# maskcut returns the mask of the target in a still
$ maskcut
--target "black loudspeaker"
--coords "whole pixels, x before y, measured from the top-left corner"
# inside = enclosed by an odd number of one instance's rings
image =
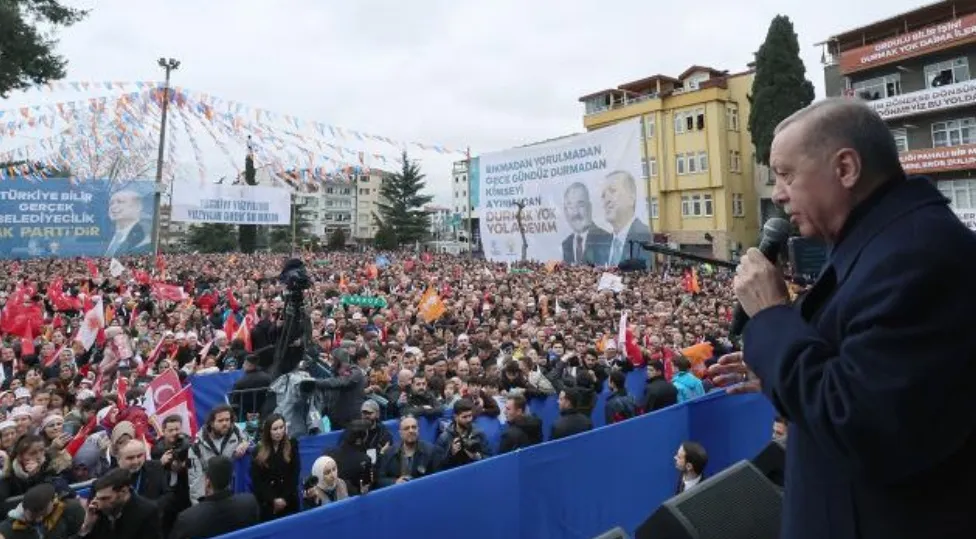
[[[620,527],[617,527],[593,538],[594,539],[630,539],[629,535]]]
[[[740,461],[696,486],[664,502],[636,531],[635,539],[778,539],[782,507],[782,495],[750,461]]]
[[[785,473],[786,447],[784,442],[776,441],[772,441],[752,460],[752,464],[770,481],[782,490],[784,485]]]

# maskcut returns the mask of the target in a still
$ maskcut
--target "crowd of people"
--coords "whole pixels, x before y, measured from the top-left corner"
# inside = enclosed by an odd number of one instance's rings
[[[542,423],[528,411],[528,400],[558,394],[561,415],[548,434],[551,440],[588,430],[596,393],[607,386],[606,423],[619,421],[701,395],[710,387],[703,368],[734,345],[726,339],[733,305],[729,274],[708,267],[686,268],[663,264],[653,271],[620,274],[616,285],[599,289],[604,269],[548,264],[496,264],[468,257],[425,253],[304,253],[303,258],[312,283],[302,302],[309,321],[307,340],[286,330],[292,294],[279,278],[282,257],[275,255],[173,255],[118,259],[41,259],[0,262],[1,303],[0,396],[0,497],[7,520],[0,524],[0,538],[41,537],[171,538],[210,537],[489,457],[493,449],[473,421],[484,414],[507,423],[497,451],[506,452],[543,442]],[[190,415],[159,405],[156,380],[243,370],[226,405],[214,406],[198,429]],[[343,429],[341,444],[315,460],[310,478],[301,479],[298,450],[301,435]],[[433,445],[419,439],[418,417],[440,415],[451,412]],[[250,456],[251,494],[232,493],[234,461]],[[645,369],[648,384],[640,400],[627,393],[624,374]],[[304,352],[284,369],[280,358],[295,347]],[[398,442],[381,421],[400,418]],[[89,494],[81,500],[75,484],[93,480]]]

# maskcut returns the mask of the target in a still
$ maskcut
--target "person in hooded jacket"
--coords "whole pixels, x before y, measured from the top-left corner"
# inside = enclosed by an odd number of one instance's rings
[[[527,413],[527,403],[525,397],[521,395],[514,395],[505,400],[506,428],[501,437],[499,448],[499,455],[538,444],[543,441],[542,424],[540,419]]]

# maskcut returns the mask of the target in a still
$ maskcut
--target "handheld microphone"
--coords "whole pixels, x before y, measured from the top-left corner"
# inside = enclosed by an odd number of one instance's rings
[[[775,264],[782,249],[786,244],[789,238],[790,230],[789,222],[781,218],[769,218],[763,227],[760,243],[758,248],[769,261]],[[749,318],[742,308],[741,304],[736,303],[730,332],[733,337],[740,336]]]

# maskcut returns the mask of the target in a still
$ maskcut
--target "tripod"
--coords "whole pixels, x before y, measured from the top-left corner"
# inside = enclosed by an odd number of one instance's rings
[[[273,380],[296,369],[304,358],[312,342],[312,333],[311,320],[305,310],[303,290],[286,290],[285,295],[284,320],[275,345],[271,374]]]

